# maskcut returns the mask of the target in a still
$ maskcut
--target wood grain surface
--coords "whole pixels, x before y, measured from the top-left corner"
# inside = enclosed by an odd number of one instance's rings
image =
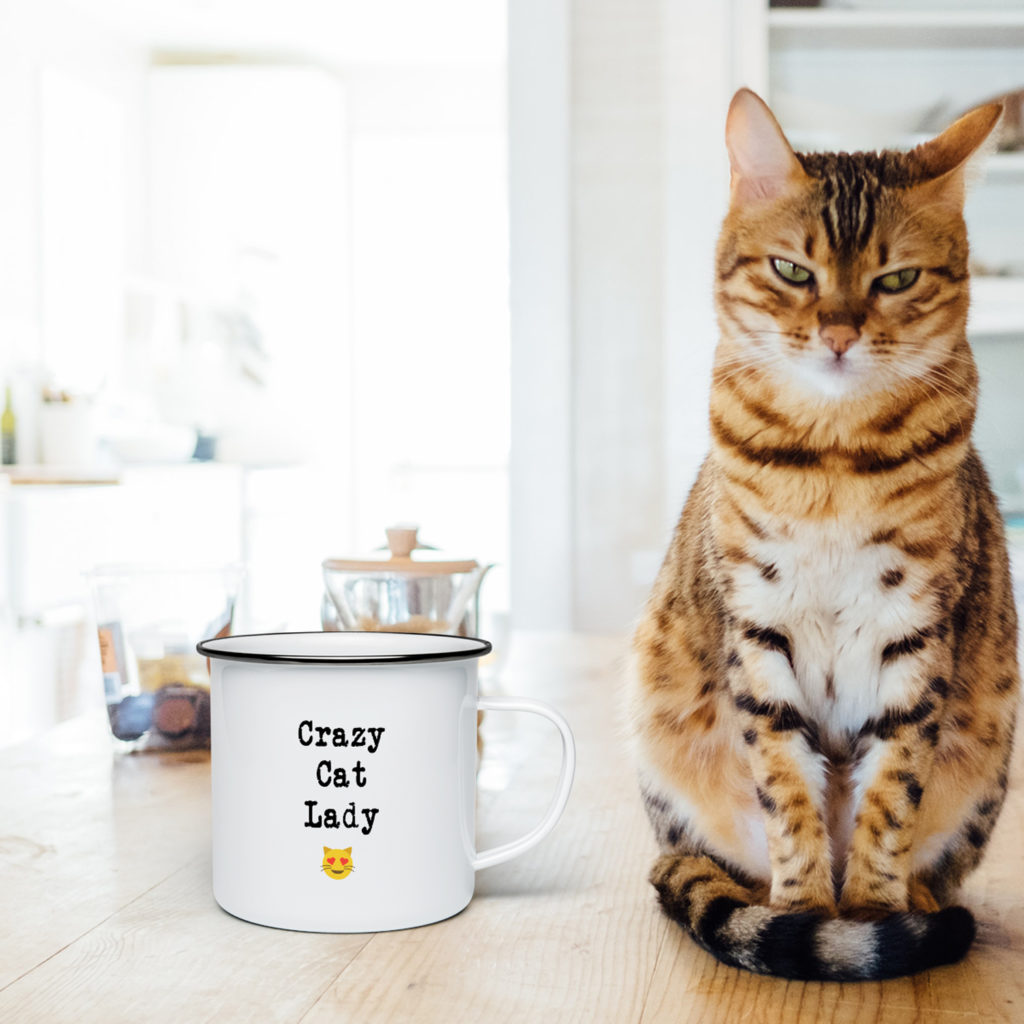
[[[151,1022],[417,1022],[577,1022],[705,1024],[920,1024],[924,1022],[1024,1022],[1024,766],[1019,745],[1011,794],[985,862],[963,893],[979,920],[979,940],[964,963],[907,979],[875,984],[810,984],[761,978],[719,965],[659,915],[645,877],[654,849],[637,794],[618,709],[625,645],[617,639],[542,634],[513,637],[499,692],[534,695],[552,702],[570,718],[578,741],[578,770],[570,805],[554,833],[524,857],[480,872],[474,900],[461,915],[427,928],[369,935],[327,935],[283,931],[246,924],[219,910],[210,883],[209,760],[202,754],[114,756],[102,717],[89,716],[60,726],[34,742],[0,752],[0,1021],[24,1024]],[[485,750],[480,779],[479,846],[492,845],[527,830],[541,816],[555,778],[558,743],[549,725],[530,716],[489,713],[484,724]]]

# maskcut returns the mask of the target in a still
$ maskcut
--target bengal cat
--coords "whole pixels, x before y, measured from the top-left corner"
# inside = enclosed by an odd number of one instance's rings
[[[749,90],[740,90],[730,106],[725,133],[731,166],[730,203],[717,247],[715,300],[720,330],[710,400],[711,449],[692,489],[635,637],[630,709],[644,800],[662,852],[650,875],[664,911],[721,961],[757,972],[806,979],[873,979],[903,975],[963,958],[974,937],[973,915],[953,902],[959,883],[978,863],[1004,800],[1020,681],[1016,655],[1016,620],[1002,520],[972,439],[978,373],[964,333],[969,294],[967,237],[962,212],[967,164],[1000,119],[998,104],[980,107],[910,153],[795,154],[768,108]]]

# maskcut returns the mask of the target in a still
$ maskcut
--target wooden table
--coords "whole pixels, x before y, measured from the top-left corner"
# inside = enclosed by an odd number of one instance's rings
[[[401,932],[357,935],[306,934],[257,927],[220,911],[210,891],[209,758],[200,754],[112,756],[102,712],[60,726],[36,741],[0,753],[0,1021],[16,1024],[75,1022],[361,1022],[610,1022],[783,1022],[787,1024],[1024,1022],[1024,785],[1018,756],[1015,786],[986,861],[963,896],[979,917],[979,941],[964,964],[885,984],[808,984],[761,978],[718,965],[659,914],[644,876],[654,851],[624,748],[617,701],[625,645],[615,639],[555,636],[514,637],[500,689],[549,699],[564,711],[576,731],[579,759],[575,789],[565,816],[552,835],[525,857],[479,873],[475,900],[462,914],[434,926]],[[481,776],[479,840],[488,845],[527,830],[546,804],[558,759],[554,730],[531,716],[493,716],[486,724],[487,748]]]

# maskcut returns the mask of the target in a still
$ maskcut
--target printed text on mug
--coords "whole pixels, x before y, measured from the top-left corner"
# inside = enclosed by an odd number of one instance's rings
[[[325,748],[362,748],[367,755],[376,753],[385,731],[384,727],[352,727],[319,725],[308,719],[300,721],[297,731],[298,742],[302,747]],[[305,827],[340,829],[359,829],[363,835],[370,835],[380,808],[358,808],[354,800],[341,809],[330,807],[319,809],[319,800],[304,800],[306,811]],[[314,779],[321,788],[347,789],[351,787],[362,788],[367,784],[367,768],[361,757],[350,766],[338,765],[330,758],[321,758],[315,768]]]

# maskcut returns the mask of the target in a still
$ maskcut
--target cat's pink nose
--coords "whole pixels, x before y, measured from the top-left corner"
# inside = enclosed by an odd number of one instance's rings
[[[843,356],[853,344],[857,342],[860,336],[859,331],[853,325],[837,323],[822,326],[819,330],[820,337],[837,356]]]

